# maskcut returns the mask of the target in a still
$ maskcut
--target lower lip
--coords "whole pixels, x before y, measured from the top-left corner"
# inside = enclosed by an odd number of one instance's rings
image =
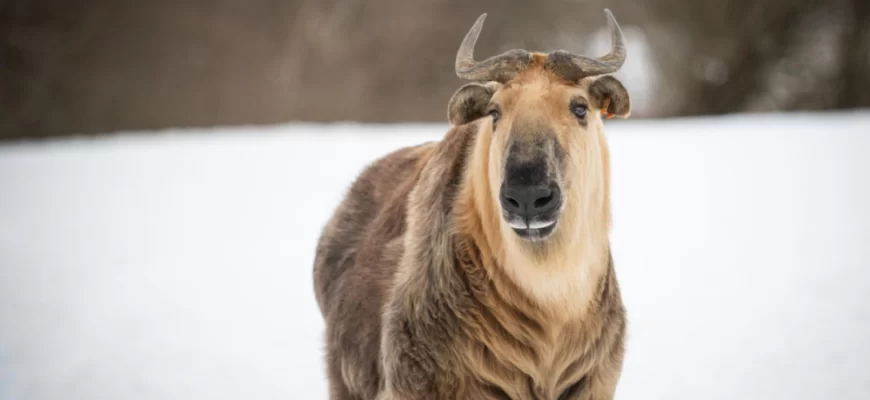
[[[538,230],[545,229],[555,224],[555,221],[550,221],[548,222],[532,222],[527,225],[523,224],[517,224],[511,221],[509,224],[513,229],[518,230]]]
[[[525,239],[534,240],[539,240],[544,238],[549,235],[553,231],[555,227],[555,223],[551,223],[540,228],[519,228],[511,227],[517,235]]]
[[[548,222],[533,222],[529,223],[529,229],[534,229],[539,230],[548,228],[556,223],[554,222],[556,221],[552,221]]]

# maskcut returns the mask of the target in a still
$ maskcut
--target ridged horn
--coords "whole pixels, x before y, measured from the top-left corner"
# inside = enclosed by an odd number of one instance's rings
[[[552,53],[548,56],[547,67],[561,77],[575,82],[585,77],[605,74],[615,72],[621,68],[626,58],[626,49],[622,32],[615,18],[609,9],[604,9],[611,37],[612,46],[610,52],[603,56],[596,58],[587,57],[560,50]]]
[[[455,64],[455,70],[458,77],[462,79],[476,81],[495,81],[503,83],[511,79],[532,63],[530,53],[524,50],[514,49],[478,62],[474,60],[474,48],[487,14],[483,13],[465,36],[457,53]]]

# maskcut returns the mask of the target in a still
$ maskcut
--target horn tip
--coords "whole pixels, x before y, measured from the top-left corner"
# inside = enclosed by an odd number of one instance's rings
[[[624,40],[622,30],[619,24],[616,20],[613,14],[609,8],[604,8],[604,10],[611,33],[614,44],[615,45],[617,44],[624,47]]]
[[[487,13],[482,13],[477,19],[468,33],[470,35],[474,35],[476,39],[476,37],[482,29],[483,23],[487,16]]]

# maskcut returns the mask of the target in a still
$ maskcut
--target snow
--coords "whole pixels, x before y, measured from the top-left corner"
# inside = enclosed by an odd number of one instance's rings
[[[441,137],[446,125],[369,125],[337,124],[205,129],[192,131],[132,132],[101,138],[0,145],[0,400],[84,399],[327,399],[321,340],[323,326],[312,292],[311,272],[314,247],[321,227],[363,165],[395,148]],[[621,399],[870,399],[870,214],[870,113],[827,114],[740,115],[700,119],[611,121],[607,125],[611,148],[615,259],[630,322],[626,361],[617,397]]]

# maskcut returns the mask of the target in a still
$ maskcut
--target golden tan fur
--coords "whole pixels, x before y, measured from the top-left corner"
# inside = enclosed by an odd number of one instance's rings
[[[466,85],[451,99],[449,120],[462,123],[449,129],[442,141],[398,150],[376,161],[361,174],[325,228],[316,252],[314,277],[317,299],[326,321],[327,362],[331,399],[401,400],[420,399],[611,399],[621,372],[626,318],[609,248],[609,154],[599,113],[603,105],[612,114],[628,116],[628,93],[611,77],[586,78],[578,82],[567,82],[543,68],[542,56],[536,56],[536,65],[507,84]],[[501,216],[498,195],[509,144],[540,139],[552,134],[565,154],[563,163],[550,154],[555,178],[563,186],[564,206],[557,227],[545,241],[527,241],[516,235]],[[579,99],[588,102],[590,112],[580,121],[568,111],[567,103]],[[503,114],[494,130],[492,118],[486,118],[481,101],[500,107]]]
[[[479,160],[472,168],[470,192],[460,198],[476,199],[476,204],[467,208],[472,214],[478,211],[488,218],[481,228],[491,230],[479,238],[490,238],[495,261],[538,302],[547,306],[548,311],[565,317],[578,316],[589,301],[589,292],[582,287],[602,272],[596,268],[605,267],[608,254],[607,242],[610,220],[609,202],[607,182],[609,173],[607,161],[608,153],[599,117],[590,122],[594,126],[581,138],[577,137],[576,121],[563,110],[569,96],[584,91],[584,85],[569,85],[539,69],[533,69],[505,87],[492,100],[500,103],[503,109],[523,109],[525,114],[511,123],[533,125],[522,132],[536,132],[534,125],[543,122],[556,127],[557,137],[569,156],[571,173],[566,175],[565,184],[571,191],[567,198],[566,212],[562,217],[561,234],[554,237],[544,251],[532,251],[513,234],[508,226],[500,221],[497,201],[498,185],[502,180],[500,165],[504,164],[504,151],[509,135],[483,134],[479,141],[474,159]],[[567,251],[568,247],[577,251]]]

